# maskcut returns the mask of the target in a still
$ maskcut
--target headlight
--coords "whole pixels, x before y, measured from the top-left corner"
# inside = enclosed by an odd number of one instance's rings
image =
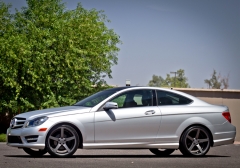
[[[44,123],[48,118],[49,117],[44,116],[42,117],[36,118],[27,122],[25,127],[33,127],[38,126]]]

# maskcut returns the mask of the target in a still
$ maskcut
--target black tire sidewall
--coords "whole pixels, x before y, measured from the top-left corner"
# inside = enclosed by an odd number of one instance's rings
[[[174,149],[166,149],[163,151],[160,150],[155,148],[156,149],[149,149],[152,153],[158,156],[168,156],[174,152],[176,150]]]
[[[40,157],[47,153],[47,150],[46,149],[42,150],[37,150],[39,151],[33,150],[30,148],[23,148],[24,151],[31,156],[36,157]]]

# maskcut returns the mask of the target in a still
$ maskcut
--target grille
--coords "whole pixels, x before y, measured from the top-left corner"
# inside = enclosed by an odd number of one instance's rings
[[[7,138],[9,144],[10,143],[18,143],[22,144],[22,140],[21,140],[20,136],[8,136],[8,140]]]
[[[38,135],[33,135],[29,136],[26,136],[25,138],[28,143],[35,142],[37,142],[38,139]]]
[[[22,128],[26,120],[26,118],[24,118],[16,117],[12,119],[10,125],[11,129],[13,129]]]

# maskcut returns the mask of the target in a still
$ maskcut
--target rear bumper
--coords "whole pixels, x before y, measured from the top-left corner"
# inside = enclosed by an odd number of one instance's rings
[[[223,145],[233,144],[235,139],[236,138],[225,138],[227,139],[214,140],[213,143],[214,141],[213,147]]]
[[[235,140],[236,134],[236,127],[231,124],[227,122],[226,123],[222,125],[222,129],[220,126],[220,129],[224,131],[225,132],[219,131],[220,132],[215,132],[213,136],[213,146],[217,146],[224,145],[233,144]],[[217,128],[219,129],[219,127]]]

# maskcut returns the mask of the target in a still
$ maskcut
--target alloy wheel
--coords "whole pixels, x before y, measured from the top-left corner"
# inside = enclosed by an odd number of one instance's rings
[[[210,139],[209,134],[204,128],[200,127],[193,127],[189,129],[185,132],[183,139],[182,139],[183,141],[180,148],[181,152],[186,155],[198,156],[202,156],[206,154],[208,151],[210,147]]]
[[[55,156],[64,157],[70,156],[77,150],[79,142],[79,140],[78,136],[76,132],[72,127],[64,125],[63,125],[51,130],[51,131],[48,137],[47,142],[47,146],[49,153]]]

